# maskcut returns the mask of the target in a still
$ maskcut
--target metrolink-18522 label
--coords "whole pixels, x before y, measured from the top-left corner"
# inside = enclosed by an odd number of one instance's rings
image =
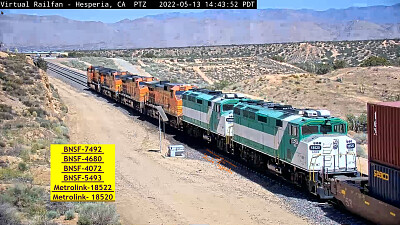
[[[115,201],[115,145],[51,145],[51,201]]]

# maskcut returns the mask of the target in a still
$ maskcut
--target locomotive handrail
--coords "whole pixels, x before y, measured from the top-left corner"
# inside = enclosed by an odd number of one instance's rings
[[[315,157],[315,163],[317,159],[317,158],[323,154],[320,153],[316,155],[312,157],[311,157],[310,161],[309,172],[309,179],[311,182],[311,167],[312,161]],[[315,182],[315,174],[314,165],[316,164],[313,164],[312,172],[313,182]]]

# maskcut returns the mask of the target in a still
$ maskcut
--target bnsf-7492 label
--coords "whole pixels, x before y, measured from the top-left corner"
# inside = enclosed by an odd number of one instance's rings
[[[51,201],[115,201],[115,145],[51,145]]]

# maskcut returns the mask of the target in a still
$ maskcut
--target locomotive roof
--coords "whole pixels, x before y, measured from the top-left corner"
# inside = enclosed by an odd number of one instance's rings
[[[343,121],[342,119],[335,117],[330,117],[332,116],[326,117],[319,116],[313,117],[308,117],[300,113],[308,110],[315,111],[311,109],[300,109],[294,108],[290,105],[282,105],[278,103],[270,102],[265,102],[261,100],[246,100],[240,102],[233,107],[237,108],[244,109],[248,111],[251,111],[259,115],[263,115],[269,117],[282,120],[288,120],[292,123],[299,124],[303,124],[312,121],[323,121],[327,120],[334,121]]]

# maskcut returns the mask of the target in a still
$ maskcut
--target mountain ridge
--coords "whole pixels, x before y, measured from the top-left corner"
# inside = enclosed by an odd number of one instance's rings
[[[228,45],[278,43],[312,41],[368,40],[373,39],[389,39],[400,38],[400,4],[389,6],[353,7],[345,9],[330,9],[323,11],[304,9],[297,10],[289,9],[231,10],[209,10],[193,13],[171,13],[147,16],[132,20],[126,19],[113,23],[105,23],[98,21],[83,21],[73,20],[60,16],[40,16],[20,14],[10,14],[0,16],[0,39],[9,49],[18,48],[22,50],[65,50],[80,49],[84,50],[120,48],[150,48],[177,47],[215,45]]]

